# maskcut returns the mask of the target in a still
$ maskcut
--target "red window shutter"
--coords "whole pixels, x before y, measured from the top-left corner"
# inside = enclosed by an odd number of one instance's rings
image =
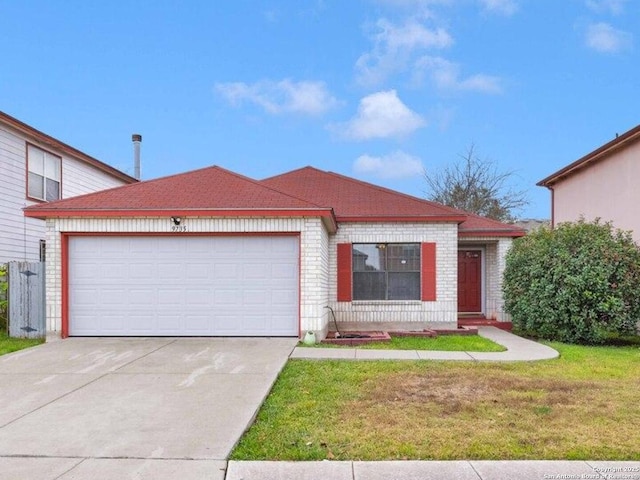
[[[422,279],[421,290],[421,301],[436,301],[436,284],[437,280],[436,275],[436,243],[422,243],[421,248],[421,264],[422,270],[421,275]]]
[[[352,299],[352,245],[349,243],[337,244],[337,300],[340,302],[350,302]]]

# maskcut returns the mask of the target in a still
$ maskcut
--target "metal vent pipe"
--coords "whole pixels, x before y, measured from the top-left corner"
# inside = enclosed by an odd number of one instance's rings
[[[134,152],[134,177],[139,180],[141,179],[141,172],[140,153],[140,149],[142,138],[141,134],[133,134],[132,137]]]

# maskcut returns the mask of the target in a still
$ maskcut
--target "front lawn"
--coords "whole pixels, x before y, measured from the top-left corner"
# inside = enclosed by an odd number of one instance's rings
[[[435,337],[392,337],[390,341],[386,342],[376,342],[355,346],[324,343],[317,344],[312,347],[329,348],[349,348],[399,350],[427,350],[450,351],[489,352],[498,352],[505,351],[505,348],[483,337],[476,335],[442,335]],[[307,346],[303,344],[299,346]]]
[[[37,339],[28,339],[10,338],[6,332],[0,330],[0,355],[2,355],[16,351],[33,346],[43,343],[43,340]]]
[[[640,351],[638,347],[588,347],[549,343],[562,354],[560,359],[528,363],[441,362],[431,361],[337,361],[291,360],[283,371],[249,431],[242,437],[231,458],[237,460],[275,460],[494,459],[557,459],[640,460]]]

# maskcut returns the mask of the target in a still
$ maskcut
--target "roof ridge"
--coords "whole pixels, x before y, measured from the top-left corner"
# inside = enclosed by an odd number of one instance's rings
[[[241,174],[234,172],[223,167],[216,167],[223,171],[249,181],[261,187],[300,201],[302,201],[312,206],[319,208],[332,208],[330,207],[324,207],[308,200],[291,194],[282,190],[261,183],[268,179],[256,180]]]
[[[387,193],[404,197],[417,202],[424,203],[442,210],[449,214],[453,213],[461,215],[468,215],[471,213],[436,202],[424,199],[388,188],[384,187],[334,172],[330,171],[320,171],[323,173],[329,174],[351,182],[359,184]]]

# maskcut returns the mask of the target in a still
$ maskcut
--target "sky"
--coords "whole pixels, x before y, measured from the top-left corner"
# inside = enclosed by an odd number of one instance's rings
[[[526,191],[530,204],[516,215],[521,218],[550,218],[550,194],[535,183],[640,123],[640,0],[342,0],[76,1],[0,0],[0,110],[106,163],[133,175],[131,133],[142,134],[142,178],[149,179],[217,164],[257,180],[309,165],[347,175],[420,197],[428,195],[424,175],[434,174],[459,161],[472,145],[478,157],[492,162],[500,172],[512,172],[509,188]]]

